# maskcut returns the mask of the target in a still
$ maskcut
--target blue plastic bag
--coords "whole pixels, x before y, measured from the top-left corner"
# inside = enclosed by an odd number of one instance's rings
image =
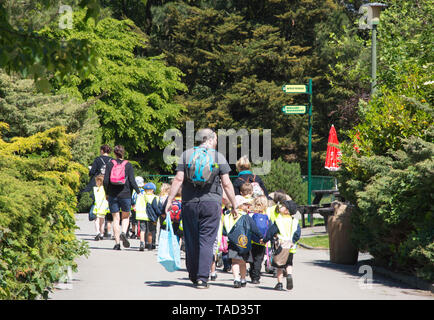
[[[180,247],[177,238],[174,234],[172,225],[170,215],[166,215],[166,230],[161,229],[160,234],[158,246],[158,255],[157,260],[168,272],[173,272],[181,268]]]

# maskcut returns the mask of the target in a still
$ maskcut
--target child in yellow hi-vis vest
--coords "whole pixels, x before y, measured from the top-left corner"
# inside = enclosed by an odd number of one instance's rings
[[[296,251],[296,244],[300,238],[301,234],[301,229],[298,220],[294,216],[297,211],[297,204],[291,200],[286,200],[279,204],[278,205],[280,214],[275,218],[274,222],[268,230],[262,241],[265,243],[271,240],[276,244],[279,242],[286,242],[285,246],[280,246],[280,251],[286,253],[287,255],[286,261],[276,262],[276,254],[273,258],[272,265],[277,268],[277,280],[278,282],[274,289],[281,291],[283,290],[283,272],[285,269],[287,274],[286,281],[286,288],[290,291],[293,287],[293,280],[292,276],[293,270],[293,256]]]
[[[149,250],[155,249],[156,228],[158,216],[161,214],[161,207],[158,196],[154,194],[156,187],[154,183],[146,183],[141,191],[142,197],[138,197],[135,203],[136,219],[138,223],[138,227],[140,228],[140,245],[139,250],[144,251],[145,247]]]
[[[252,234],[256,235],[259,239],[260,243],[263,235],[260,232],[252,218],[247,213],[249,210],[250,204],[248,200],[242,196],[238,195],[236,197],[237,212],[235,217],[232,213],[224,216],[223,227],[223,235],[228,235],[228,256],[232,261],[232,271],[234,278],[234,288],[246,287],[246,275],[247,271],[246,266],[246,262],[253,262],[251,251],[251,240]]]
[[[94,201],[93,212],[97,218],[95,221],[97,231],[97,235],[95,237],[95,241],[103,240],[105,221],[105,217],[108,212],[109,214],[109,207],[105,192],[103,185],[104,175],[99,175],[95,177],[95,181],[96,185],[93,189],[93,195]]]

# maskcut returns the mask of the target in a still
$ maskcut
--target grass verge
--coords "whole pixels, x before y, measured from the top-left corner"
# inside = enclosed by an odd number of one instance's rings
[[[325,236],[322,236],[306,237],[299,240],[299,243],[312,247],[317,248],[329,248],[329,240],[328,235],[323,235]]]

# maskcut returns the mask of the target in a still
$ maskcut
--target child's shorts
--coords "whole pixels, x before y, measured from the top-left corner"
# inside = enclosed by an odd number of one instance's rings
[[[280,266],[276,265],[273,259],[271,264],[273,267],[280,268],[285,268],[289,266],[292,266],[293,264],[293,255],[294,255],[293,253],[289,253],[288,258],[285,264],[286,265]]]
[[[151,232],[155,232],[156,230],[156,222],[140,220],[137,220],[138,223],[140,223],[140,230],[146,233]]]
[[[253,263],[253,259],[251,251],[244,255],[240,255],[236,250],[229,248],[228,251],[228,258],[231,259],[243,260],[246,262]]]

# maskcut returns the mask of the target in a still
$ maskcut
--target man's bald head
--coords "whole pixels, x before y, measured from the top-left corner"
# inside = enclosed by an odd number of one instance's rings
[[[203,143],[210,144],[211,148],[215,148],[217,144],[217,136],[215,132],[212,129],[206,128],[202,129],[199,129],[197,133],[196,139],[202,143],[200,144],[205,144]]]

